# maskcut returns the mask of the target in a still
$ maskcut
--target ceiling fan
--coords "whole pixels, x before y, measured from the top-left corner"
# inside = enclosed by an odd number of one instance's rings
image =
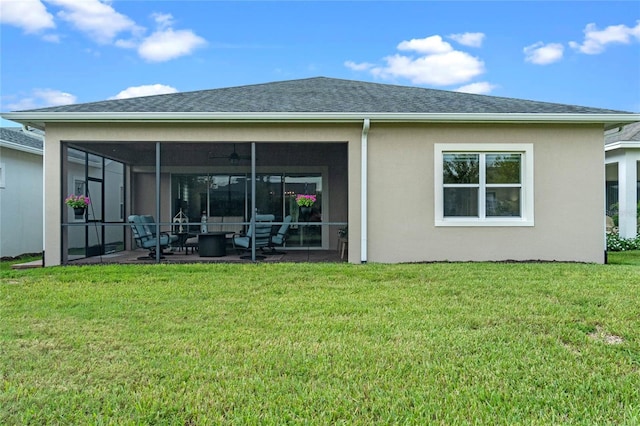
[[[216,156],[214,152],[209,152],[208,155],[208,159],[215,159],[224,158],[228,160],[232,165],[237,165],[240,161],[241,160],[250,160],[251,157],[238,154],[236,150],[236,145],[234,142],[233,147],[233,151],[230,155],[226,156]]]

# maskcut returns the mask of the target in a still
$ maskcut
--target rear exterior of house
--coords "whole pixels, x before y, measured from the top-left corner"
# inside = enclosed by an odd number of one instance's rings
[[[5,114],[6,118],[45,128],[46,188],[46,266],[67,263],[71,258],[131,248],[131,237],[125,219],[129,214],[153,214],[166,228],[178,212],[186,213],[190,222],[200,222],[203,211],[208,226],[244,226],[253,212],[273,214],[278,222],[288,215],[293,217],[292,233],[288,241],[289,250],[336,250],[339,230],[348,225],[349,262],[516,261],[538,260],[604,262],[603,178],[604,174],[603,130],[609,126],[640,119],[638,115],[623,112],[325,78],[316,78],[206,91],[76,105]],[[87,215],[77,220],[61,201],[71,192],[85,192],[93,199]],[[313,218],[301,214],[294,201],[297,194],[317,194]]]

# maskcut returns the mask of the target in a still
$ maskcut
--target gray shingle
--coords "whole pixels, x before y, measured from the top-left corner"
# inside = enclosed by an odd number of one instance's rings
[[[322,77],[284,81],[235,87],[160,95],[60,106],[30,110],[34,112],[114,112],[118,113],[141,112],[186,113],[190,112],[251,113],[317,113],[321,112],[334,113],[526,113],[590,114],[625,113],[621,111],[490,96],[470,94],[422,88],[337,79]]]
[[[636,122],[625,126],[621,128],[618,132],[607,134],[605,137],[605,143],[608,144],[616,142],[627,141],[640,141],[640,122]]]
[[[0,139],[9,142],[21,145],[28,147],[39,149],[43,149],[43,142],[41,138],[35,137],[24,132],[21,128],[17,127],[2,127],[0,130]]]

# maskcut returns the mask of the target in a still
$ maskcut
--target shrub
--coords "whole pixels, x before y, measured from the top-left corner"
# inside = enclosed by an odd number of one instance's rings
[[[635,238],[628,238],[628,239],[620,237],[618,233],[609,233],[606,235],[607,249],[609,251],[620,251],[635,250],[640,249],[640,235]]]

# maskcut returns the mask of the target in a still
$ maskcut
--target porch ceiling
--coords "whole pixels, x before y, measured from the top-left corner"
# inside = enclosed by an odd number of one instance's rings
[[[230,142],[226,143],[180,142],[168,143],[161,143],[161,165],[166,166],[230,166],[229,156],[235,151],[240,159],[238,165],[250,165],[250,142],[236,143]],[[326,165],[329,158],[334,163],[337,157],[346,159],[347,153],[346,143],[288,143],[270,142],[268,143],[256,143],[256,163],[261,166],[276,165],[280,166],[293,165],[313,165]],[[152,142],[74,142],[71,146],[134,166],[155,166],[156,145]]]

